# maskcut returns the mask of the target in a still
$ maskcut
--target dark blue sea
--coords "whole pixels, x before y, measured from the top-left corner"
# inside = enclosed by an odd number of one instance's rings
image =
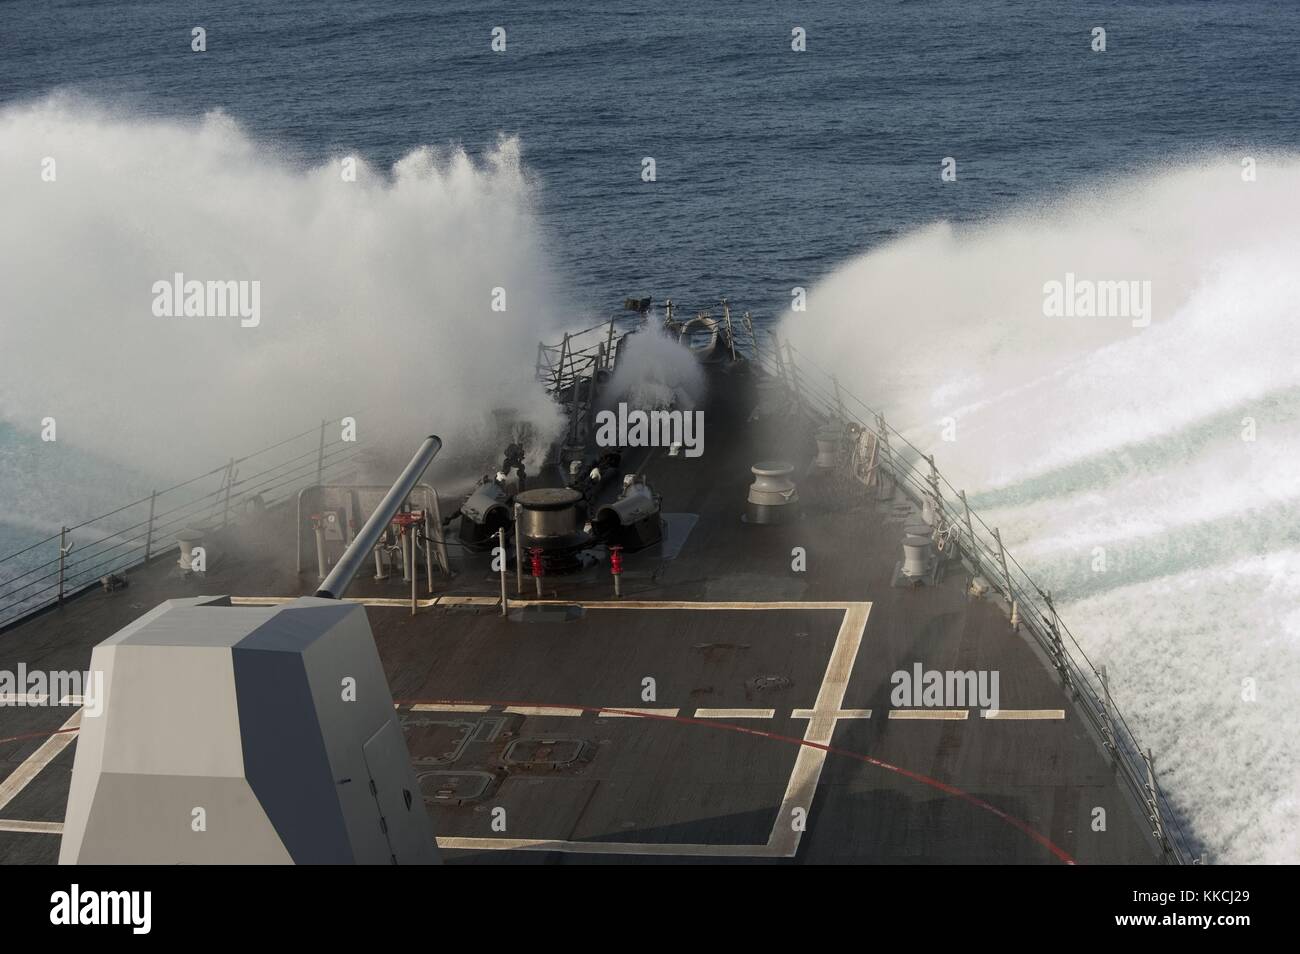
[[[185,116],[223,109],[257,136],[310,163],[347,151],[387,166],[418,144],[457,143],[478,154],[504,134],[519,136],[528,172],[540,181],[540,214],[570,285],[584,304],[612,307],[634,292],[707,305],[723,293],[761,316],[787,305],[791,286],[811,283],[836,264],[922,222],[971,220],[1093,179],[1206,149],[1293,146],[1300,135],[1300,6],[1289,2],[935,2],[671,3],[482,2],[124,3],[6,0],[0,7],[0,102],[8,103],[71,87],[152,115]],[[945,156],[957,158],[960,188],[944,188],[938,166]],[[190,29],[207,29],[207,53],[190,53]],[[641,182],[641,159],[656,159],[657,183]],[[1093,54],[1091,30],[1106,28],[1107,52]],[[791,30],[806,29],[807,52],[791,52]],[[506,28],[506,53],[489,48],[495,26]]]

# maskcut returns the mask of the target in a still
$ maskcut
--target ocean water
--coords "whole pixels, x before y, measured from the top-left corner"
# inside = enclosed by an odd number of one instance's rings
[[[707,305],[723,293],[762,315],[786,306],[792,284],[809,284],[840,261],[927,221],[969,221],[1024,199],[1059,193],[1073,184],[1212,146],[1289,145],[1295,141],[1300,91],[1295,43],[1300,14],[1293,3],[1181,2],[1124,3],[910,2],[710,3],[426,2],[192,3],[141,2],[109,9],[95,3],[8,1],[0,37],[0,100],[10,103],[73,87],[142,115],[189,117],[218,108],[257,138],[308,164],[352,151],[385,168],[419,145],[461,144],[473,156],[490,151],[502,134],[520,137],[526,170],[539,181],[543,224],[576,306],[608,309],[633,292]],[[958,158],[961,188],[943,188],[937,166],[945,155]],[[190,29],[198,24],[208,30],[208,52],[190,52]],[[489,47],[493,26],[506,27],[507,51],[496,55]],[[1088,49],[1094,26],[1107,28],[1107,53]],[[658,182],[641,183],[641,159],[656,158]],[[807,29],[807,53],[789,49],[793,26]]]
[[[565,3],[78,3],[6,0],[0,19],[0,554],[96,512],[337,414],[366,412],[396,439],[436,417],[469,422],[483,399],[537,409],[527,372],[538,336],[605,317],[628,295],[671,297],[690,310],[725,297],[786,333],[930,450],[1062,603],[1062,612],[1095,660],[1108,664],[1119,696],[1194,838],[1221,861],[1300,859],[1300,748],[1292,738],[1300,672],[1300,541],[1297,537],[1300,365],[1294,321],[1300,180],[1300,6],[1286,2],[1015,3],[593,4]],[[161,325],[147,313],[151,281],[177,271],[263,281],[265,324],[245,332],[220,323]],[[1067,274],[1152,281],[1152,322],[1050,322],[1041,314],[1042,283]],[[57,449],[34,438],[47,413],[60,421]],[[340,184],[339,160],[359,158],[358,182]],[[809,311],[790,314],[792,287],[809,288]],[[511,294],[505,315],[487,307],[493,287]],[[791,28],[807,30],[807,52],[791,51]],[[1107,52],[1089,49],[1093,27],[1107,30]],[[190,51],[194,26],[207,30],[207,52]],[[956,158],[957,181],[940,181],[942,158]],[[1257,159],[1257,181],[1241,182],[1244,156]],[[40,181],[44,158],[57,159],[57,182]],[[495,26],[506,28],[506,52],[489,48]],[[1257,680],[1256,701],[1241,700],[1242,680]],[[641,181],[644,158],[655,159],[656,182]],[[1256,421],[1257,440],[1242,441],[1243,418]]]

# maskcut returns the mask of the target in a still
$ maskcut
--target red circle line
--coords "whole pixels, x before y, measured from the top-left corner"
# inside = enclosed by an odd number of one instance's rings
[[[714,728],[821,750],[829,754],[850,758],[900,775],[957,798],[993,815],[1026,835],[1064,863],[1072,865],[1078,863],[1069,853],[1027,823],[979,797],[948,783],[909,769],[889,763],[871,756],[830,745],[732,723],[612,707],[546,704],[514,701],[509,702],[488,700],[404,700],[395,700],[396,705],[466,705],[511,707],[566,708],[598,713],[604,712]]]
[[[821,743],[732,723],[624,709],[581,705],[565,705],[479,700],[395,700],[396,705],[482,705],[506,707],[568,708],[597,713],[603,712],[713,728],[821,750],[829,754],[850,758],[900,775],[957,798],[991,814],[1025,834],[1066,864],[1076,864],[1076,860],[1067,852],[1027,823],[992,804],[953,785],[912,770],[860,753]],[[42,738],[78,731],[77,727],[31,733],[0,738],[0,744]]]

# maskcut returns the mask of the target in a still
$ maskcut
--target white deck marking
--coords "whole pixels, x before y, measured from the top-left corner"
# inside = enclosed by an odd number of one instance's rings
[[[577,604],[589,609],[697,610],[728,610],[755,611],[788,609],[831,610],[842,610],[855,606],[867,604],[839,602],[795,601],[656,601],[610,600],[606,601],[583,601]],[[528,601],[535,603],[555,603],[561,605],[573,605],[572,601]]]
[[[955,721],[968,720],[969,710],[963,709],[890,709],[887,717],[892,720],[926,720]]]
[[[238,606],[267,606],[280,605],[294,602],[302,598],[310,597],[314,594],[303,594],[299,596],[279,597],[261,596],[243,597],[231,596],[231,604]],[[350,598],[345,597],[334,602],[350,603],[376,607],[389,607],[410,609],[411,599],[371,597]],[[435,598],[417,599],[417,607],[428,607],[434,605],[441,599],[450,599],[453,604],[481,599],[492,605],[499,605],[499,599],[468,597],[446,598]]]
[[[991,710],[980,710],[980,718],[992,720],[1063,720],[1065,716],[1065,711],[1061,709],[1023,709],[1015,710],[1003,709]]]
[[[583,715],[585,710],[581,708],[577,708],[553,706],[510,706],[505,708],[504,712],[529,716],[544,716],[579,717]]]
[[[747,708],[701,708],[694,711],[694,718],[701,719],[772,719],[775,715],[775,709]]]
[[[511,597],[507,603],[513,607],[536,606],[580,606],[585,609],[609,609],[743,611],[757,611],[791,609],[826,610],[844,610],[857,606],[870,604],[832,601],[759,601],[755,602],[735,601],[655,601],[613,600],[601,601],[520,599]],[[500,597],[443,595],[432,598],[416,599],[417,608],[427,608],[442,605],[500,606]],[[410,599],[382,598],[345,598],[339,602],[354,603],[376,608],[410,608]],[[231,605],[263,606],[278,605],[293,602],[303,597],[251,597],[231,596]]]
[[[559,840],[485,837],[453,837],[436,837],[438,848],[446,850],[540,850],[566,853],[630,855],[670,856],[771,857],[773,852],[765,845],[746,845],[670,843],[640,843],[595,841],[587,842]]]
[[[456,703],[436,704],[421,704],[411,705],[412,711],[466,712],[480,713],[489,712],[492,708],[488,705]]]
[[[604,710],[597,713],[599,718],[638,718],[649,716],[677,717],[680,711],[678,708],[645,708],[617,707],[617,711]]]
[[[0,831],[57,835],[61,835],[63,830],[63,824],[58,822],[31,821],[8,819],[0,819]]]
[[[839,720],[862,719],[871,719],[872,709],[842,709],[827,713],[820,713],[813,709],[794,709],[791,714],[791,719],[810,719],[817,715],[829,715]]]
[[[841,707],[872,605],[868,602],[812,601],[650,601],[628,600],[587,601],[573,600],[523,600],[510,598],[507,606],[548,605],[578,606],[592,610],[698,610],[711,611],[842,610],[844,614],[813,709],[807,710],[809,721],[803,739],[816,745],[829,745],[839,718],[868,718],[869,710],[848,710],[853,716],[840,716]],[[824,749],[801,745],[768,842],[763,845],[717,845],[603,842],[477,837],[448,837],[436,839],[441,848],[473,850],[537,850],[572,853],[679,856],[756,857],[794,857],[803,833],[792,830],[791,821],[795,807],[809,812],[827,753]],[[418,608],[440,605],[500,605],[500,597],[443,596],[417,601]],[[526,714],[581,714],[582,710],[571,710],[560,707],[508,707],[507,712],[522,711]],[[234,605],[267,605],[292,601],[297,598],[251,598],[231,597]],[[369,607],[410,607],[410,600],[354,600]]]
[[[73,731],[63,731],[79,728],[81,720],[82,710],[78,709],[61,727],[60,731],[46,739],[33,753],[0,783],[0,811],[5,807],[51,762],[69,745],[75,740],[77,733]]]
[[[814,704],[814,716],[809,720],[803,739],[816,745],[830,745],[837,722],[835,714],[841,707],[864,634],[871,607],[871,603],[854,603],[847,607]],[[798,751],[790,780],[778,811],[767,847],[779,857],[795,857],[803,832],[794,828],[793,821],[795,809],[802,809],[805,816],[809,813],[827,753],[824,749],[801,745]]]

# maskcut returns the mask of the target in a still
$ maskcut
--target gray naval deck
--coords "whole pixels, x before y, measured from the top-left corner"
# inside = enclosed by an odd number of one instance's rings
[[[709,861],[924,863],[1155,863],[1161,859],[1142,811],[1115,778],[1103,748],[1037,648],[1011,628],[1000,604],[968,595],[968,576],[957,563],[936,586],[892,587],[903,524],[914,512],[901,496],[882,500],[859,484],[802,470],[813,454],[808,430],[789,417],[753,423],[750,383],[741,373],[715,375],[705,410],[706,453],[695,459],[652,452],[626,456],[625,467],[641,467],[664,502],[666,543],[626,557],[622,599],[615,601],[606,566],[544,579],[545,600],[536,600],[531,579],[501,616],[498,579],[483,556],[453,550],[456,576],[437,579],[412,616],[405,584],[358,579],[348,597],[365,602],[444,859],[452,862]],[[294,512],[282,507],[217,537],[207,574],[182,578],[170,557],[133,572],[126,590],[88,593],[0,633],[0,669],[85,670],[93,646],[166,598],[222,593],[250,603],[312,593],[316,574],[294,575]],[[0,861],[55,862],[76,743],[77,699],[63,707],[0,707],[0,805]],[[928,670],[998,671],[1002,710],[892,710],[890,675],[920,663]],[[741,520],[752,463],[778,455],[797,462],[803,516],[787,526],[752,526]],[[806,570],[793,569],[795,547],[806,551]],[[1105,811],[1105,829],[1093,830],[1097,808]]]

